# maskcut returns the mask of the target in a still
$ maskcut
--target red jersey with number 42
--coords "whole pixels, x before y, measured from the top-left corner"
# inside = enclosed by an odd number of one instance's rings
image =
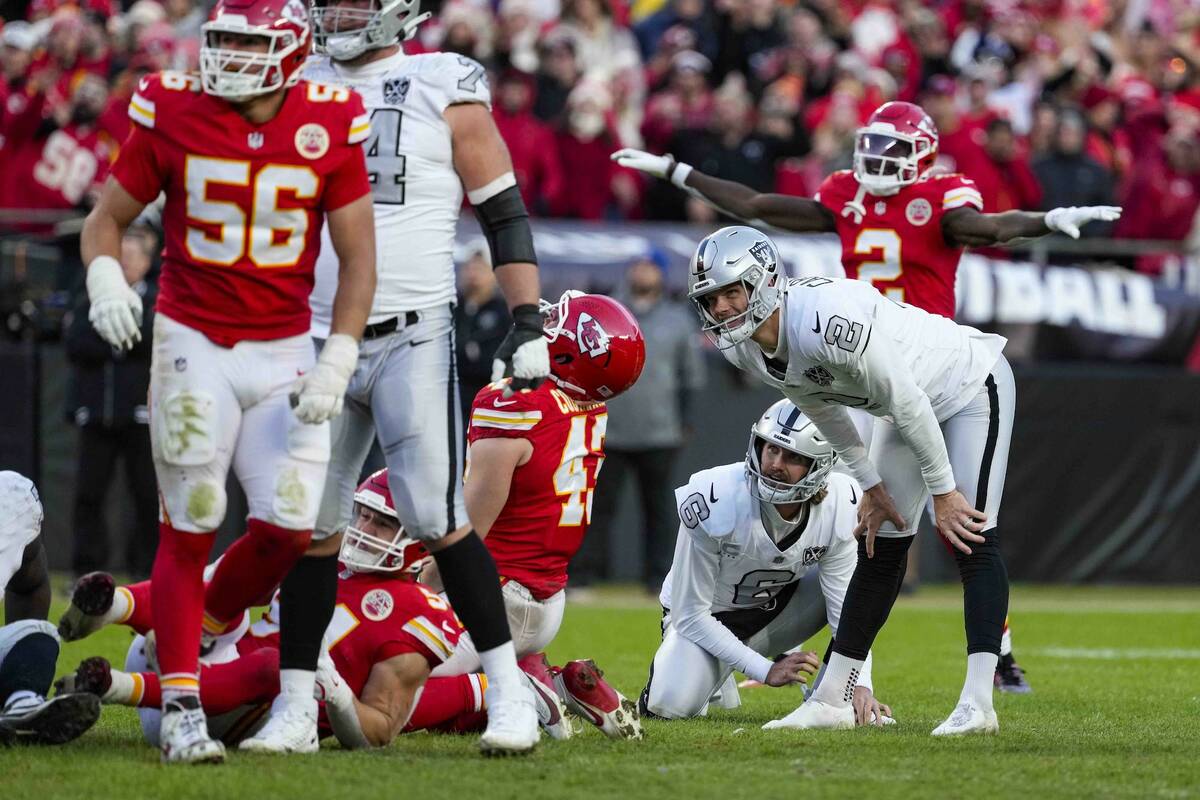
[[[866,214],[860,221],[854,213],[846,212],[846,205],[855,199],[860,185],[850,170],[841,170],[828,175],[814,198],[832,212],[842,247],[842,261],[847,277],[868,281],[887,296],[938,315],[953,318],[955,310],[955,281],[962,248],[949,246],[944,238],[941,226],[942,217],[947,211],[967,205],[983,211],[983,200],[973,181],[959,173],[928,175],[890,196],[863,195],[863,204]]]
[[[488,385],[475,396],[468,435],[470,444],[486,438],[516,438],[529,440],[534,450],[528,462],[515,468],[507,501],[485,540],[503,578],[523,584],[537,600],[544,600],[567,586],[567,564],[581,546],[589,522],[596,479],[603,461],[603,444],[608,420],[605,403],[582,403],[571,398],[548,380],[535,389],[505,394],[508,380]]]
[[[198,75],[166,72],[143,78],[129,104],[129,115],[135,124],[113,167],[114,178],[136,199],[147,204],[166,191],[163,219],[165,246],[157,310],[228,347],[242,340],[270,340],[303,334],[309,330],[309,304],[324,215],[366,195],[370,189],[361,145],[370,129],[361,98],[351,90],[302,81],[289,89],[275,118],[259,126],[246,121],[229,102],[202,93]]]

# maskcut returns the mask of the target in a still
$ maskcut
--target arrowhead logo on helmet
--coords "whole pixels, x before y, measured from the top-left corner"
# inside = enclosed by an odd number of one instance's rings
[[[574,399],[589,402],[609,400],[628,389],[640,376],[645,360],[645,343],[636,319],[622,304],[606,296],[567,290],[554,305],[544,300],[540,303],[551,364],[551,381]]]
[[[594,359],[600,356],[609,354],[609,346],[610,338],[594,317],[585,312],[580,314],[576,332],[576,337],[580,352],[586,354]]]

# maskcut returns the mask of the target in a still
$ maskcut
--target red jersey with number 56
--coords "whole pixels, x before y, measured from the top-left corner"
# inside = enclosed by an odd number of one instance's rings
[[[302,81],[290,88],[276,117],[259,126],[246,121],[228,101],[202,93],[198,76],[168,71],[143,78],[129,104],[129,115],[135,124],[113,167],[114,178],[136,199],[147,204],[166,191],[163,221],[165,244],[157,311],[200,331],[217,344],[228,347],[242,340],[270,340],[303,334],[309,330],[309,304],[324,215],[366,195],[370,190],[361,143],[370,131],[361,98],[351,90]]]
[[[847,210],[847,205],[855,200],[860,185],[850,170],[833,172],[825,179],[814,198],[832,212],[842,247],[842,261],[847,277],[868,281],[887,296],[938,315],[953,318],[955,310],[955,279],[963,248],[947,245],[941,229],[942,216],[948,211],[967,205],[983,211],[983,200],[973,181],[961,174],[928,174],[890,196],[863,195],[864,217]]]
[[[608,422],[605,403],[583,403],[572,399],[548,380],[535,389],[515,392],[506,397],[507,379],[482,388],[473,402],[468,439],[471,444],[486,438],[516,438],[529,440],[534,450],[528,462],[515,468],[506,504],[485,539],[502,578],[523,584],[537,600],[544,600],[566,587],[568,562],[581,546],[589,522],[596,479],[603,461],[603,444]]]

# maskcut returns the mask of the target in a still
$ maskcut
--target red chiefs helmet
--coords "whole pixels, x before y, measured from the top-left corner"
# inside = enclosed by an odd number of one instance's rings
[[[400,572],[415,579],[429,558],[429,554],[424,545],[406,535],[395,510],[388,482],[388,470],[385,468],[374,473],[361,484],[354,495],[356,521],[360,506],[372,510],[396,522],[397,531],[391,540],[370,534],[354,526],[353,522],[346,527],[339,555],[339,559],[345,567],[354,572]]]
[[[312,36],[312,30],[304,0],[219,0],[209,20],[202,27],[202,45],[200,51],[200,69],[203,89],[208,94],[232,100],[239,100],[273,92],[281,88],[294,85],[299,79],[299,71],[309,54]],[[221,34],[233,34],[257,37],[263,40],[266,49],[238,49],[221,46]]]
[[[645,359],[645,345],[642,333],[635,318],[622,304],[606,296],[567,290],[555,305],[543,299],[540,304],[551,364],[551,380],[575,399],[591,402],[610,400],[626,390],[635,383],[641,373]]]
[[[938,134],[935,123],[924,110],[915,104],[899,101],[893,101],[884,104],[873,112],[866,125],[857,131],[853,163],[854,174],[859,183],[871,194],[880,195],[894,194],[902,187],[915,183],[933,164],[938,150]]]

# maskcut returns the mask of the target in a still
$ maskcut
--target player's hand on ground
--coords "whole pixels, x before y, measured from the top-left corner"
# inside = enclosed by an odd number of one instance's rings
[[[610,156],[611,160],[624,167],[640,171],[661,179],[667,178],[676,162],[673,156],[667,155],[655,155],[641,150],[630,148],[624,148],[615,152]]]
[[[807,677],[815,674],[820,668],[821,660],[817,653],[810,651],[803,651],[784,655],[775,661],[768,673],[764,682],[767,686],[780,687],[796,683],[807,683]]]
[[[879,702],[870,689],[859,684],[853,691],[853,705],[855,713],[856,724],[860,726],[871,725],[880,726],[884,724],[883,717],[892,717],[891,708]]]
[[[357,341],[349,334],[332,334],[326,341],[313,368],[296,379],[291,388],[289,398],[296,417],[306,424],[320,424],[341,413],[347,386],[357,364],[359,350]]]
[[[343,708],[349,700],[349,706],[353,707],[353,694],[337,669],[328,650],[322,647],[318,660],[314,688],[314,699]]]
[[[934,496],[934,518],[937,529],[956,549],[968,555],[972,552],[967,542],[983,543],[985,540],[981,533],[987,520],[986,514],[974,508],[959,491],[955,490],[945,494]]]
[[[548,343],[544,335],[543,317],[536,305],[524,304],[512,309],[514,324],[496,352],[493,362],[492,381],[498,381],[505,377],[513,377],[513,389],[535,388],[550,374]]]
[[[1045,214],[1044,224],[1052,231],[1062,232],[1074,239],[1079,239],[1081,227],[1092,221],[1115,221],[1121,216],[1122,208],[1111,206],[1087,206],[1083,207],[1061,207],[1053,209]]]
[[[866,537],[866,546],[868,557],[874,557],[874,544],[877,532],[884,522],[891,522],[899,530],[906,529],[906,522],[899,513],[890,494],[882,482],[864,492],[858,508],[858,523],[854,530],[854,537],[859,538]]]
[[[141,328],[143,309],[141,297],[126,282],[123,271],[116,259],[104,255],[94,259],[87,271],[86,278],[87,291],[90,304],[89,321],[100,337],[111,346],[120,350],[131,349],[141,338]]]

